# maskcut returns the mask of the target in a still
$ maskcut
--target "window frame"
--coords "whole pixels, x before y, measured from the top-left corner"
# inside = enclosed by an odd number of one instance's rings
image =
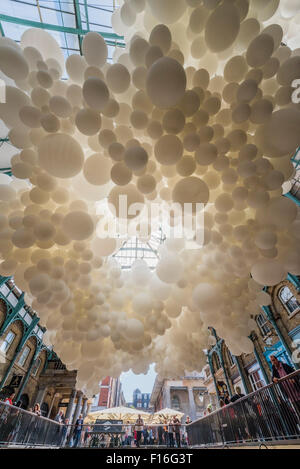
[[[287,285],[286,285],[281,288],[280,289],[278,293],[278,298],[280,302],[284,307],[288,314],[289,318],[293,317],[293,316],[299,312],[300,312],[300,304],[299,304],[297,299],[291,290]],[[298,307],[292,311],[290,309],[288,305],[288,301],[292,300],[290,299],[293,298],[295,299],[297,304],[298,304]],[[290,298],[286,301],[282,298],[282,293],[285,289],[289,290],[290,294],[291,294]]]
[[[176,394],[172,396],[171,401],[171,408],[175,410],[179,410],[178,411],[181,409],[181,405],[180,400],[177,394]],[[176,401],[176,405],[174,405],[174,401]],[[178,401],[178,405],[177,403]]]
[[[5,338],[2,343],[0,347],[0,351],[5,354],[7,353],[11,346],[13,342],[16,337],[16,335],[13,331],[9,330],[5,337]],[[11,342],[7,341],[7,339],[10,334],[13,336]],[[5,349],[3,351],[3,345],[5,344],[7,345]]]
[[[27,345],[25,345],[21,352],[20,356],[17,363],[19,366],[24,367],[25,364],[27,360],[31,350],[29,346]],[[24,357],[25,352],[27,349],[28,351],[28,352],[26,356]],[[24,358],[24,359],[21,363],[21,361],[23,358]]]
[[[38,372],[41,365],[42,361],[40,357],[38,357],[36,363],[33,368],[32,371],[32,376],[36,377],[35,376],[37,375],[37,371]]]
[[[268,336],[271,331],[271,330],[268,324],[268,319],[264,316],[265,315],[261,313],[256,316],[255,320],[259,328],[261,334],[263,338]],[[259,323],[259,318],[261,318],[265,321],[261,323]],[[267,331],[264,330],[264,328],[267,328]]]
[[[266,385],[264,380],[261,376],[259,370],[260,369],[257,369],[252,372],[248,373],[250,383],[252,387],[253,391],[257,391]],[[254,377],[256,374],[259,379],[255,381]],[[258,383],[261,383],[261,386],[257,386]]]

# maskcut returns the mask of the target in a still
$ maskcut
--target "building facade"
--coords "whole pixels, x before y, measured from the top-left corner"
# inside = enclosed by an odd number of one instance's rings
[[[140,410],[148,411],[149,407],[151,393],[142,393],[139,389],[135,389],[133,393],[133,397],[132,406],[137,409],[142,409]]]
[[[207,358],[208,364],[204,367],[203,372],[205,378],[204,383],[210,392],[215,392],[216,402],[220,402],[228,394],[230,398],[235,392],[235,388],[239,386],[244,394],[253,392],[271,382],[272,370],[270,356],[274,355],[280,360],[289,364],[299,370],[300,362],[300,282],[298,277],[289,274],[286,280],[275,286],[263,289],[271,295],[271,306],[263,306],[260,313],[254,317],[258,328],[249,335],[254,345],[254,352],[236,357],[231,354],[223,339],[218,337],[215,330],[211,328],[211,333],[215,336],[216,342],[207,352]]]
[[[96,411],[101,410],[105,408],[109,408],[123,406],[125,405],[125,401],[120,380],[120,378],[113,378],[108,376],[101,381],[99,385],[99,392],[94,398],[92,404],[91,411]]]
[[[90,403],[81,391],[76,389],[77,370],[68,371],[52,349],[46,346],[43,341],[45,330],[39,323],[39,319],[35,312],[25,303],[23,294],[16,286],[11,278],[0,277],[0,397],[6,397],[11,391],[15,393],[14,403],[27,410],[33,407],[35,403],[40,403],[42,415],[49,418],[54,418],[60,410],[72,421],[77,418],[80,413],[87,414]]]
[[[150,401],[150,405],[153,406],[155,412],[156,412],[164,408],[169,408],[184,413],[183,420],[184,421],[188,415],[193,420],[194,420],[203,416],[205,409],[210,401],[210,397],[204,382],[203,374],[195,372],[177,380],[165,379],[160,379],[157,375],[153,388]]]

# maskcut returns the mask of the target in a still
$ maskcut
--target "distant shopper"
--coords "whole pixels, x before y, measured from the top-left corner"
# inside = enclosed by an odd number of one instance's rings
[[[9,394],[8,397],[5,398],[4,403],[6,403],[10,405],[13,405],[14,400],[15,396],[15,393],[13,392]]]
[[[41,416],[41,412],[39,403],[37,403],[35,405],[34,404],[33,413],[39,416]]]
[[[141,415],[139,414],[135,424],[135,429],[137,434],[136,437],[136,447],[140,447],[140,442],[143,430],[144,423],[142,417],[141,419]]]
[[[82,414],[80,414],[78,419],[76,421],[74,431],[74,440],[73,447],[77,447],[80,442],[81,434],[82,433],[83,421]]]
[[[158,434],[158,443],[160,446],[163,445],[163,438],[164,430],[162,426],[160,425],[157,430]]]
[[[85,429],[84,434],[84,446],[87,446],[90,435],[91,428],[89,427],[91,426],[87,426]]]
[[[130,446],[131,446],[132,434],[132,428],[129,421],[127,421],[127,425],[125,427],[125,445]]]
[[[63,422],[62,432],[61,445],[62,447],[65,446],[66,441],[68,433],[68,427],[69,429],[68,423],[69,425],[69,419],[67,418],[65,418]]]
[[[154,444],[154,437],[153,430],[151,427],[149,430],[149,444],[152,445]]]
[[[62,423],[63,421],[64,415],[62,411],[59,411],[54,420],[59,423]]]
[[[185,426],[184,436],[185,442],[188,447],[189,443],[190,445],[187,431],[187,427]],[[192,421],[190,417],[188,416],[187,415],[185,425],[189,425],[188,424],[192,423]]]
[[[170,447],[174,447],[174,437],[173,435],[174,431],[173,422],[174,421],[170,420],[168,426],[168,442],[167,446]]]
[[[299,379],[296,375],[296,377],[289,379],[285,380],[279,384],[282,391],[286,394],[290,401],[294,406],[297,412],[300,412],[300,386]],[[280,361],[272,354],[270,358],[272,365],[272,382],[277,383],[282,378],[294,372],[294,368],[287,364]]]
[[[241,389],[238,385],[236,388],[236,394],[234,394],[230,400],[232,402],[234,402],[241,398],[245,396],[241,391]]]
[[[149,433],[147,428],[146,425],[143,431],[143,435],[144,443],[146,445],[148,445],[149,439]]]
[[[181,423],[177,416],[178,415],[175,415],[173,421],[174,430],[176,442],[177,447],[180,448],[181,444],[180,443],[180,431]]]

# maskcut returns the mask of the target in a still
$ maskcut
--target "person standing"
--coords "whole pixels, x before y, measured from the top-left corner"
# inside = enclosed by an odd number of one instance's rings
[[[280,388],[294,406],[297,413],[300,413],[300,385],[298,375],[293,378],[284,380],[283,382],[279,383]],[[294,368],[287,364],[280,361],[272,354],[270,358],[272,365],[272,382],[277,383],[282,378],[294,372]]]
[[[179,448],[181,447],[180,440],[180,429],[181,425],[180,421],[177,416],[178,415],[175,415],[173,420],[173,424],[174,428],[176,442],[177,448]]]
[[[125,434],[126,436],[125,441],[125,445],[130,446],[131,446],[132,434],[132,428],[129,421],[127,421],[127,425],[125,427]]]
[[[245,397],[245,393],[244,395],[241,391],[241,389],[238,385],[236,388],[236,394],[234,394],[230,400],[230,402],[234,402],[243,397]]]
[[[139,414],[135,424],[135,429],[137,434],[136,437],[136,447],[140,448],[140,442],[143,430],[143,426],[144,424],[143,419],[142,419],[140,414]]]
[[[143,431],[144,444],[147,445],[148,445],[148,443],[149,433],[147,428],[146,425]]]
[[[63,423],[62,432],[61,447],[65,446],[66,439],[67,439],[69,419],[67,418],[65,418]]]
[[[159,446],[163,445],[163,436],[164,430],[162,426],[160,425],[157,430],[158,434],[158,442]]]
[[[171,418],[168,425],[168,447],[174,447],[174,438],[173,433],[174,431],[173,422]]]
[[[185,427],[184,436],[187,447],[189,445],[189,441],[188,436],[186,425],[190,424],[191,422],[192,424],[192,421],[188,415],[186,418]]]
[[[55,421],[59,423],[62,423],[63,422],[63,418],[64,416],[62,411],[59,411],[56,416],[54,420]]]
[[[41,416],[41,412],[39,403],[37,403],[35,405],[34,404],[33,413],[39,416]]]
[[[13,391],[12,393],[11,393],[5,398],[4,403],[6,403],[10,405],[14,405],[13,402],[14,402],[15,394]]]
[[[75,424],[74,433],[74,442],[73,447],[77,447],[80,442],[80,439],[83,425],[83,421],[82,414],[80,414]]]

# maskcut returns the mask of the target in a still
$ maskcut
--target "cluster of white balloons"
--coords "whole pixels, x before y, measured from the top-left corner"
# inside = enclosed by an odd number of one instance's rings
[[[97,392],[99,379],[105,375],[116,376],[131,368],[137,373],[145,373],[150,363],[155,362],[157,371],[166,376],[180,376],[187,370],[200,370],[205,360],[202,350],[208,347],[208,326],[213,326],[234,354],[251,353],[253,345],[248,336],[256,326],[253,317],[272,300],[261,288],[279,283],[289,273],[300,275],[300,224],[295,203],[282,195],[290,190],[294,169],[290,157],[300,144],[300,105],[293,101],[293,81],[300,78],[300,50],[283,44],[299,40],[300,3],[292,0],[122,0],[112,16],[113,30],[125,36],[126,48],[116,48],[112,64],[107,62],[107,45],[99,33],[89,32],[82,41],[82,55],[70,55],[65,62],[60,48],[52,36],[43,30],[27,29],[18,44],[6,37],[0,38],[0,70],[10,80],[6,87],[6,102],[0,105],[0,116],[9,130],[9,141],[18,149],[11,162],[14,179],[0,175],[0,275],[14,277],[47,328],[48,339],[69,369],[78,369],[78,385],[89,394]],[[105,215],[97,213],[99,203],[109,202],[118,207],[119,195],[127,195],[130,203],[140,202],[148,207],[155,202],[166,208],[170,202],[205,204],[203,235],[205,245],[190,251],[184,239],[169,239],[160,247],[158,266],[153,273],[144,261],[136,261],[131,271],[123,271],[111,255],[119,249],[122,241],[114,238],[102,238],[96,230],[98,222],[103,228],[112,216],[108,210]],[[141,214],[127,216],[131,224],[144,224]],[[175,214],[169,224],[175,226],[178,221]],[[188,239],[197,238],[197,232],[191,232]]]

